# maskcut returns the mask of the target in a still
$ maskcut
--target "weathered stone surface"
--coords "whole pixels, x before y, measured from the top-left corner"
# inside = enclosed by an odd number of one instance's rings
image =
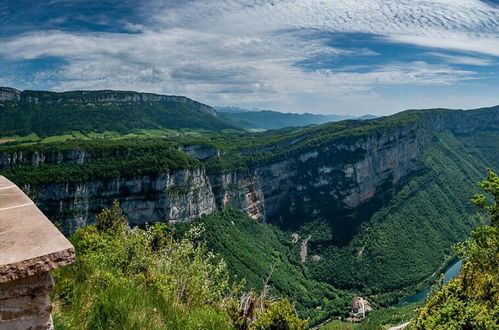
[[[25,318],[21,319],[14,320],[4,323],[0,323],[0,329],[3,330],[54,330],[52,319],[50,314],[42,316]]]
[[[0,176],[0,284],[28,276],[32,276],[72,263],[75,259],[75,251],[71,244],[20,189],[4,178]]]
[[[5,299],[16,297],[34,295],[40,295],[49,293],[53,288],[54,282],[49,272],[45,272],[38,275],[30,276],[4,283],[0,283],[0,306],[2,300]]]
[[[52,329],[51,311],[52,307],[49,297],[49,293],[54,284],[52,278],[48,272],[41,274],[27,277],[5,283],[0,284],[0,329],[14,329],[18,330],[29,329]]]
[[[191,221],[203,214],[212,213],[216,208],[213,192],[203,167],[162,173],[152,176],[145,176],[102,181],[98,180],[83,183],[65,184],[52,184],[46,185],[42,188],[34,186],[25,186],[24,188],[35,200],[40,209],[54,222],[61,222],[63,233],[70,233],[95,221],[95,216],[104,208],[110,207],[114,200],[118,200],[123,213],[132,225],[139,225],[148,222],[176,222]]]
[[[2,300],[0,300],[0,329],[3,322],[19,319],[50,315],[52,308],[48,294],[43,295],[23,296]]]
[[[0,87],[0,102],[7,101],[19,101],[20,99],[21,92],[20,91],[13,88],[5,87]]]

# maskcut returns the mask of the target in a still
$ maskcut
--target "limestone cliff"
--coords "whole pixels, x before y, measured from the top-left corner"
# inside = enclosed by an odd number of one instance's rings
[[[421,169],[418,159],[422,149],[429,141],[429,137],[415,135],[416,126],[396,128],[386,132],[353,139],[349,138],[320,146],[313,149],[303,150],[292,157],[268,164],[258,166],[249,173],[244,174],[235,172],[210,176],[218,207],[233,205],[249,214],[253,219],[264,219],[286,225],[303,222],[311,218],[320,217],[334,217],[339,218],[352,215],[360,206],[387,198],[402,181],[410,175]]]
[[[499,107],[480,112],[458,111],[429,111],[415,121],[359,136],[349,136],[320,144],[312,148],[304,148],[292,154],[267,164],[258,165],[248,173],[240,173],[234,172],[210,176],[218,207],[233,205],[242,210],[255,219],[263,219],[289,227],[299,225],[310,219],[320,217],[326,218],[342,230],[345,235],[349,235],[359,223],[351,223],[358,213],[367,211],[371,212],[382,206],[404,182],[425,169],[419,161],[422,152],[431,144],[436,133],[445,130],[451,130],[458,134],[469,134],[476,130],[499,129]],[[286,143],[280,143],[276,148],[290,148],[292,144],[301,142],[302,138],[296,138]],[[240,153],[268,151],[269,146],[261,149],[243,149]]]
[[[361,134],[344,134],[337,138],[320,140],[316,143],[293,149],[297,145],[315,137],[310,133],[261,148],[246,148],[238,151],[242,154],[263,152],[274,149],[288,149],[293,151],[265,162],[258,163],[245,171],[214,172],[207,176],[204,167],[130,178],[122,177],[111,180],[103,180],[66,184],[27,185],[23,188],[51,220],[61,223],[65,233],[94,221],[95,214],[105,207],[109,207],[114,199],[118,199],[126,215],[132,224],[159,221],[190,221],[199,216],[231,205],[242,210],[254,219],[274,222],[286,227],[298,226],[313,218],[324,217],[349,236],[362,219],[355,218],[358,214],[372,211],[382,206],[404,182],[425,169],[419,160],[424,150],[431,144],[436,133],[447,129],[459,134],[469,134],[475,130],[499,128],[499,108],[479,112],[449,111],[426,111],[415,120],[393,125],[384,125],[382,129],[367,130]],[[91,154],[84,151],[63,151],[0,154],[0,169],[7,169],[14,165],[35,166],[45,163],[61,163],[82,164],[91,160]],[[189,156],[203,160],[213,157],[231,157],[214,148],[198,145],[177,148]],[[327,125],[314,133],[327,133]]]
[[[195,168],[197,169],[181,170],[170,173],[159,173],[154,176],[146,176],[134,178],[121,178],[113,180],[62,184],[51,184],[42,186],[26,185],[23,189],[52,221],[60,224],[63,232],[68,233],[95,221],[95,215],[105,208],[109,207],[114,200],[118,200],[125,216],[126,216],[131,224],[137,225],[159,221],[166,222],[191,221],[203,214],[209,214],[215,210],[214,197],[203,168]]]
[[[1,96],[2,89],[8,91],[11,96],[10,100],[16,100],[24,103],[39,104],[82,104],[86,105],[99,104],[115,104],[135,102],[168,102],[183,103],[188,105],[198,111],[209,114],[213,116],[218,116],[218,113],[211,107],[183,96],[163,95],[159,94],[124,91],[103,90],[99,91],[75,91],[59,93],[43,91],[33,91],[27,90],[20,92],[11,88],[2,88],[0,91],[0,101],[3,101]]]

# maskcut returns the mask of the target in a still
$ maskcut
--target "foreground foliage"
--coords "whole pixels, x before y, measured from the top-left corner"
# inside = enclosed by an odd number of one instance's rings
[[[489,170],[488,179],[478,184],[484,191],[492,196],[492,203],[488,203],[485,195],[478,195],[471,201],[480,207],[488,211],[490,218],[490,226],[483,226],[473,232],[470,239],[456,247],[459,253],[465,260],[459,276],[432,294],[425,306],[420,310],[414,324],[417,329],[499,329],[499,323],[499,181],[499,177],[493,172]]]
[[[57,284],[53,293],[55,326],[59,329],[277,329],[302,329],[307,323],[296,316],[293,305],[289,301],[274,299],[266,294],[259,295],[260,308],[254,310],[249,314],[242,310],[238,298],[240,285],[231,285],[225,262],[209,251],[204,243],[195,243],[203,232],[202,226],[193,226],[180,239],[173,239],[167,226],[159,224],[143,229],[129,227],[125,218],[120,215],[119,207],[116,202],[111,210],[105,210],[99,215],[96,226],[89,226],[76,232],[71,238],[77,252],[77,263],[53,273]],[[256,296],[255,291],[245,294]]]

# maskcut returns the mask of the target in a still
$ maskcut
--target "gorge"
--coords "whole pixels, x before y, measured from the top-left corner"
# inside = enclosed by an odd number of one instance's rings
[[[275,242],[274,249],[284,254],[289,250],[298,261],[300,247],[307,252],[296,267],[301,267],[305,278],[343,290],[377,296],[378,304],[390,304],[417,288],[423,288],[439,274],[434,272],[452,259],[451,245],[465,238],[474,227],[483,222],[481,215],[466,202],[474,192],[472,188],[487,167],[495,169],[499,168],[499,106],[468,111],[439,109],[406,111],[390,116],[367,120],[349,120],[302,128],[288,128],[258,133],[243,132],[239,130],[193,134],[180,132],[160,138],[103,140],[97,139],[70,140],[50,143],[6,143],[0,147],[0,173],[16,183],[66,235],[94,223],[96,214],[117,200],[125,216],[132,225],[143,226],[147,223],[165,222],[171,225],[188,223],[223,210],[237,210],[261,226],[268,226],[286,241]],[[148,107],[169,110],[162,98],[142,100],[142,96],[120,94],[120,102],[107,90],[105,107]],[[62,95],[62,100],[51,94],[55,111],[75,101],[72,94]],[[99,94],[81,94],[89,100],[76,102],[96,109],[102,107],[92,103]],[[236,253],[249,253],[254,247],[249,244],[246,251],[225,251],[225,258],[243,258]],[[2,99],[6,108],[23,99],[3,95]],[[194,105],[205,113],[208,106]],[[266,237],[254,236],[255,244]],[[236,238],[235,231],[229,227],[228,233]],[[267,235],[254,228],[254,235]],[[305,308],[317,308],[315,301]],[[269,256],[276,251],[265,251]]]

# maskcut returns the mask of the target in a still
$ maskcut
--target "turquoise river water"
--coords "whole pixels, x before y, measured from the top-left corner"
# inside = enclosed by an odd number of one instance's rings
[[[451,265],[445,270],[444,275],[444,284],[446,284],[452,279],[458,276],[459,274],[462,263],[462,260],[458,260],[458,261]],[[431,289],[429,288],[415,294],[409,296],[400,301],[398,305],[400,306],[412,303],[424,301],[428,295]]]

